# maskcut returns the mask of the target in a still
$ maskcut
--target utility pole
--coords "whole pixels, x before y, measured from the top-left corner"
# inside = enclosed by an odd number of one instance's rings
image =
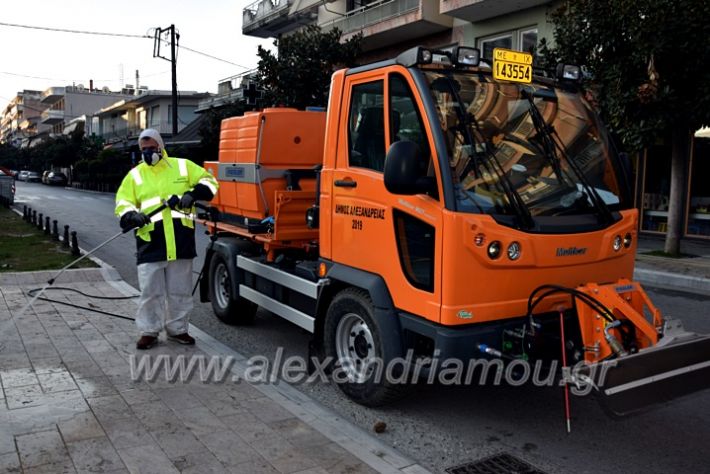
[[[159,57],[171,62],[172,78],[172,134],[173,138],[177,135],[178,123],[177,81],[176,76],[176,41],[179,41],[179,36],[176,32],[174,23],[167,28],[157,28],[155,29],[153,57]],[[161,55],[160,48],[163,34],[170,32],[170,41],[171,57],[169,59]]]
[[[170,27],[171,33],[171,52],[172,74],[172,135],[174,138],[177,134],[178,124],[177,82],[176,77],[176,44],[175,42],[176,38],[175,27],[173,23]]]

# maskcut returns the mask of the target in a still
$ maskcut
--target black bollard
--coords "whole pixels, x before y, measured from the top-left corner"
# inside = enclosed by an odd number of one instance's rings
[[[25,205],[23,205],[23,220],[26,221],[27,221],[27,206]]]
[[[68,248],[69,248],[70,244],[69,237],[69,225],[65,225],[64,228],[63,243],[63,247]]]
[[[32,212],[32,216],[31,223],[36,226],[37,214],[36,210],[33,210]]]
[[[45,221],[44,234],[46,235],[50,235],[51,230],[50,225],[50,217],[48,216],[46,216]]]
[[[53,220],[52,237],[53,240],[55,241],[59,241],[58,227],[58,223],[57,220]]]
[[[71,235],[71,251],[72,255],[76,256],[80,256],[80,251],[78,245],[77,232],[72,230]]]
[[[43,213],[39,213],[36,225],[39,230],[42,230],[43,228]]]

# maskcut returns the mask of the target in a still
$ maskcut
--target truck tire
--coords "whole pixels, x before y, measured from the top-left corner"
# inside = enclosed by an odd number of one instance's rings
[[[252,323],[257,310],[257,305],[241,297],[233,295],[232,282],[236,276],[231,274],[229,267],[225,259],[222,255],[215,253],[212,258],[209,269],[209,293],[210,299],[214,313],[222,322],[232,325],[239,325]]]
[[[368,292],[355,288],[348,288],[337,294],[331,302],[325,315],[323,341],[326,354],[333,360],[333,379],[341,390],[351,399],[359,404],[370,407],[382,406],[401,398],[406,392],[407,384],[393,384],[385,378],[387,361],[382,359],[383,339],[375,318],[373,305]],[[366,369],[367,363],[377,359],[384,364],[378,378],[376,366],[370,365],[369,370]]]

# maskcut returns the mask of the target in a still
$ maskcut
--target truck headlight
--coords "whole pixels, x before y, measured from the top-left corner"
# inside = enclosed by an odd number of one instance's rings
[[[501,242],[499,241],[494,241],[489,244],[487,251],[489,258],[493,259],[497,259],[500,255],[501,249]]]
[[[520,257],[521,253],[521,247],[519,243],[517,242],[513,242],[508,246],[507,250],[507,254],[509,259],[512,260],[516,260]]]
[[[620,235],[618,235],[614,238],[612,246],[614,251],[619,251],[621,248],[623,243],[622,238]]]

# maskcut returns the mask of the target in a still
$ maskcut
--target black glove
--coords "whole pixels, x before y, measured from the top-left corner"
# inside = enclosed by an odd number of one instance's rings
[[[190,209],[192,206],[195,200],[193,196],[190,192],[186,192],[181,198],[179,202],[179,207],[183,209]]]
[[[172,195],[166,202],[167,206],[171,209],[174,210],[180,203],[180,198],[176,195]]]
[[[146,214],[135,211],[129,211],[121,217],[120,222],[121,227],[124,232],[131,229],[136,228],[142,227],[150,222],[150,218]]]

